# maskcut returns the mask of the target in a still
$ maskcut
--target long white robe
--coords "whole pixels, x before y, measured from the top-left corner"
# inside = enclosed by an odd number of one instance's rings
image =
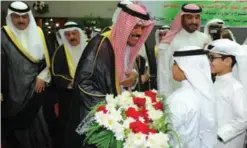
[[[84,50],[81,50],[81,46],[79,45],[75,47],[71,47],[71,51],[69,52],[71,52],[72,60],[74,68],[75,69],[76,69],[81,56]]]
[[[44,51],[40,51],[40,53],[37,53],[37,51],[32,51],[32,49],[28,49],[28,36],[26,31],[18,31],[21,41],[20,41],[22,45],[27,52],[31,55],[36,58],[40,56],[38,56],[36,55],[43,54],[43,58],[45,58]],[[49,83],[51,80],[51,76],[49,72],[48,67],[47,67],[39,73],[38,78],[41,79],[47,83]]]
[[[171,119],[173,130],[176,131],[179,137],[179,141],[182,147],[180,148],[201,148],[200,145],[200,139],[199,135],[200,129],[199,125],[200,123],[200,96],[199,94],[192,86],[187,80],[185,80],[181,82],[181,88],[177,89],[167,100],[171,113]],[[170,135],[171,140],[169,142],[173,148],[179,148],[179,145],[176,137],[172,135]]]
[[[179,82],[176,82],[172,77],[172,73],[171,68],[173,63],[172,56],[174,52],[175,51],[182,47],[187,46],[197,46],[202,48],[211,41],[210,37],[202,32],[196,31],[192,33],[188,33],[186,30],[182,29],[174,38],[170,44],[160,44],[158,48],[158,74],[158,89],[161,94],[168,96],[176,89],[180,86]]]
[[[231,72],[227,74],[221,76],[217,76],[216,79],[214,86],[215,92],[216,93],[218,121],[218,136],[219,136],[223,139],[224,143],[218,141],[216,148],[243,148],[244,141],[247,127],[247,96],[241,83],[236,80],[233,76]]]

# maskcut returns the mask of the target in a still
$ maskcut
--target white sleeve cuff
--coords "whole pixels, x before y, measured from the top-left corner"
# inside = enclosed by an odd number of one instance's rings
[[[46,82],[47,83],[49,83],[51,80],[51,76],[49,70],[47,68],[47,66],[43,71],[42,70],[38,76],[38,78],[39,78]]]
[[[167,50],[169,48],[169,44],[164,43],[160,43],[158,46],[158,50]]]
[[[218,130],[218,136],[224,141],[222,142],[226,142],[229,141],[232,137],[232,135],[230,131],[231,131],[232,127],[230,125],[226,125],[224,126]]]
[[[137,78],[134,85],[131,87],[131,90],[135,89],[135,88],[139,81],[139,75],[136,69],[132,69],[132,72],[135,72],[137,74]]]

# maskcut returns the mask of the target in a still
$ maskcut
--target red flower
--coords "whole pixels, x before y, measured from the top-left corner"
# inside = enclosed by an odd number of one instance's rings
[[[131,107],[129,108],[127,108],[129,109],[125,112],[127,117],[131,117],[137,120],[138,120],[139,116],[140,116],[139,112],[134,109],[136,108]]]
[[[140,111],[139,112],[141,117],[142,115],[143,119],[144,117],[145,123],[150,123],[151,121],[149,118],[147,111],[148,112],[146,109],[147,108],[141,107]]]
[[[135,103],[138,107],[142,106],[145,106],[146,100],[146,98],[134,97],[133,99],[134,105]]]
[[[148,126],[148,125],[145,124],[139,121],[134,122],[130,123],[130,125],[129,126],[132,131],[132,132],[137,133],[142,132],[140,133],[147,134],[148,134],[150,130]]]
[[[156,110],[163,110],[163,106],[162,102],[158,101],[160,102],[158,102],[153,105]]]
[[[156,129],[149,129],[149,132],[153,134],[157,133]]]
[[[145,95],[150,97],[152,101],[152,102],[156,102],[157,100],[156,99],[157,93],[154,92],[149,90],[150,91],[145,91]]]
[[[102,112],[106,114],[108,110],[107,110],[105,106],[99,106],[96,111],[98,112],[102,111],[104,111]]]

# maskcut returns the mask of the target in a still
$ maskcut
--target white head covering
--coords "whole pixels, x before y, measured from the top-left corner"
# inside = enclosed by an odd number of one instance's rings
[[[66,23],[65,23],[64,27],[65,27],[64,29],[60,29],[59,32],[60,33],[63,44],[68,48],[70,52],[72,52],[72,48],[75,48],[71,46],[65,36],[65,32],[68,31],[78,30],[80,33],[80,44],[77,46],[81,46],[80,47],[83,53],[83,51],[86,45],[86,42],[85,42],[87,38],[82,30],[77,23],[70,21]]]
[[[118,19],[119,14],[120,14],[121,9],[121,5],[124,5],[133,4],[131,1],[127,0],[123,0],[119,2],[118,5],[118,6],[113,15],[112,20],[112,24],[115,24]]]
[[[247,49],[247,38],[246,38],[242,46],[246,51]]]
[[[217,40],[208,45],[207,48],[210,52],[212,52],[224,55],[230,55],[235,56],[236,60],[236,63],[233,68],[233,73],[234,77],[240,81],[245,88],[245,89],[247,93],[247,67],[246,69],[247,61],[247,50],[245,50],[242,46],[235,42],[228,39],[221,39]]]
[[[192,86],[202,96],[202,100],[198,100],[200,101],[200,110],[201,114],[200,123],[200,134],[201,142],[208,147],[214,147],[208,144],[216,143],[216,139],[217,127],[215,99],[212,80],[211,79],[211,74],[209,62],[206,55],[204,50],[199,47],[193,46],[187,46],[189,47],[184,47],[174,52],[173,58],[177,63],[180,68],[184,73],[187,80]]]
[[[229,33],[232,39],[232,40],[236,42],[236,39],[232,32],[228,27],[224,26],[223,25],[223,29],[227,29],[227,30]]]
[[[209,36],[209,27],[213,25],[218,25],[223,27],[224,25],[224,21],[220,19],[212,19],[208,22],[207,23],[204,28],[204,33],[208,34]]]
[[[243,45],[247,45],[247,36],[245,40],[243,43]]]
[[[96,35],[100,34],[101,30],[100,28],[94,28],[92,31],[91,39],[92,38],[96,36]]]
[[[7,11],[6,21],[7,25],[11,31],[15,36],[17,39],[28,52],[31,55],[36,59],[40,60],[44,58],[44,48],[39,30],[37,29],[37,25],[34,18],[29,6],[25,3],[20,1],[15,1],[17,2],[12,2],[9,6],[8,13]],[[18,30],[14,25],[11,18],[11,14],[13,14],[14,13],[18,15],[24,15],[28,14],[29,16],[30,21],[26,29],[24,30]]]
[[[170,26],[168,25],[164,25],[162,26],[156,30],[155,35],[155,40],[157,46],[159,43],[159,32],[161,31],[168,32],[170,30]]]

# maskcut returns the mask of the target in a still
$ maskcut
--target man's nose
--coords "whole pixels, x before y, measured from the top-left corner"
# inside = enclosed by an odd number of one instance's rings
[[[140,35],[142,35],[143,31],[143,28],[142,27],[138,27],[136,30],[136,33]]]
[[[196,18],[192,18],[192,23],[195,24],[196,24],[197,20]]]
[[[21,22],[23,22],[23,17],[21,15],[19,18],[20,23]]]

